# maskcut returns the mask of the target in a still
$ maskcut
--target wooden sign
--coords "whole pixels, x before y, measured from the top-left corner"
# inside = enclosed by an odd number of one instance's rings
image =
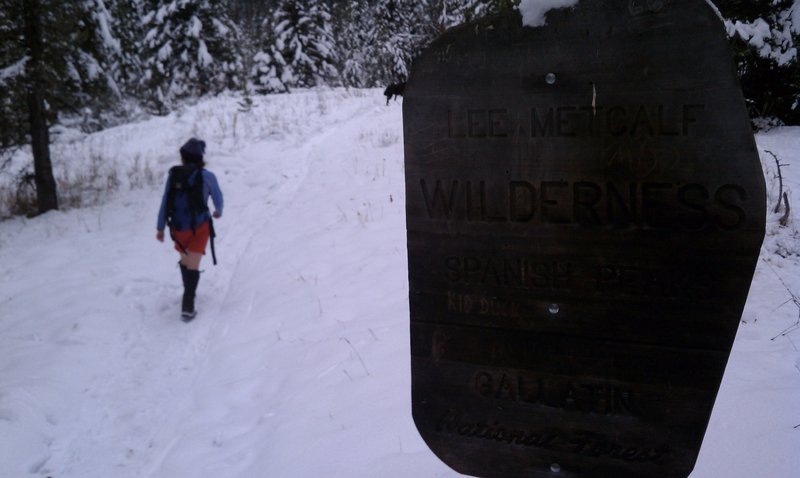
[[[765,228],[765,187],[760,164],[722,22],[704,0],[581,0],[575,8],[550,11],[544,28],[523,27],[516,11],[460,27],[443,34],[416,62],[405,92],[404,117],[408,249],[410,291],[413,416],[423,439],[444,462],[461,473],[483,477],[686,477],[693,469],[746,300]]]

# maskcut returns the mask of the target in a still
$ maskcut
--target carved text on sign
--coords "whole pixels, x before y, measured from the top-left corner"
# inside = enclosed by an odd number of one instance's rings
[[[595,382],[579,381],[561,377],[545,376],[519,372],[495,372],[482,370],[476,373],[471,384],[472,390],[481,397],[543,406],[570,411],[594,414],[635,416],[637,395],[635,391],[619,386]]]
[[[696,298],[708,293],[708,283],[713,283],[712,271],[694,269],[690,270],[674,266],[648,267],[640,265],[604,263],[593,264],[562,261],[549,261],[534,257],[469,256],[445,256],[442,264],[444,276],[450,284],[464,286],[471,285],[500,287],[521,290],[563,292],[612,293],[631,296]],[[492,300],[479,295],[460,294],[450,290],[448,294],[448,310],[465,314],[498,315],[485,313]],[[522,315],[520,306],[510,303],[509,308],[514,316]],[[580,289],[578,283],[584,285]]]
[[[538,261],[527,258],[510,258],[467,256],[466,257],[448,256],[444,260],[448,282],[457,283],[492,284],[507,287],[516,287],[528,289],[572,290],[571,280],[573,272],[573,266],[570,262]]]
[[[486,316],[498,318],[524,318],[527,314],[520,303],[513,301],[492,297],[459,293],[448,290],[447,299],[447,311],[462,314],[476,314],[480,316]]]
[[[744,187],[734,184],[724,184],[713,187],[695,183],[683,184],[664,182],[627,183],[555,180],[534,182],[520,179],[499,183],[482,180],[442,179],[429,180],[420,179],[419,186],[429,219],[483,223],[515,223],[577,225],[583,227],[628,227],[698,231],[714,228],[730,231],[744,227],[747,219],[743,203],[750,198]]]
[[[448,112],[448,138],[464,138],[567,137],[618,136],[662,136],[667,137],[690,136],[705,106],[701,104],[686,104],[680,106],[656,105],[642,105],[634,107],[618,106],[594,106],[590,105],[570,106],[531,107],[528,115],[518,115],[506,108],[483,108],[452,110]]]
[[[587,432],[575,432],[570,434],[521,428],[495,421],[485,420],[472,421],[464,418],[462,411],[450,409],[443,415],[436,428],[437,432],[482,440],[491,441],[510,446],[531,447],[545,449],[565,449],[573,453],[596,457],[605,457],[624,462],[662,464],[672,449],[666,444],[655,446],[629,445],[610,442],[601,435]]]

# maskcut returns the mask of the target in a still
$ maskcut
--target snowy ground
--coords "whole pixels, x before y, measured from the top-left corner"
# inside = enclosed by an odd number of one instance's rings
[[[131,124],[86,137],[62,135],[55,156],[57,169],[98,166],[119,171],[120,188],[100,206],[50,213],[33,221],[19,218],[0,222],[0,477],[291,477],[392,478],[457,476],[430,453],[418,435],[411,419],[401,102],[386,107],[379,91],[335,91],[261,97],[252,113],[238,113],[235,98],[212,99],[168,117]],[[773,216],[739,333],[693,478],[794,478],[800,473],[800,333],[793,295],[800,293],[800,241],[794,227],[779,228]],[[209,142],[208,167],[218,175],[226,200],[225,215],[217,223],[219,267],[206,262],[199,289],[200,316],[188,326],[178,319],[180,280],[174,251],[153,239],[163,172],[176,160],[177,147],[192,134]],[[758,136],[759,147],[776,153],[785,162],[786,188],[800,192],[800,128],[785,128]],[[774,167],[772,156],[762,153],[770,185]],[[147,180],[146,170],[157,172],[155,180]]]

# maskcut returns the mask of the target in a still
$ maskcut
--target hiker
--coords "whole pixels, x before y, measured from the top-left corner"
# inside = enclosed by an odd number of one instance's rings
[[[182,320],[189,321],[198,314],[193,304],[200,275],[199,266],[210,237],[212,253],[215,263],[213,239],[214,235],[212,218],[221,218],[223,208],[223,197],[215,175],[204,168],[205,142],[192,137],[180,148],[181,166],[172,167],[169,172],[158,216],[156,240],[163,242],[165,227],[169,227],[170,236],[180,256],[179,264],[183,281],[184,290],[182,302]],[[215,211],[211,215],[207,204],[208,196],[211,196]]]

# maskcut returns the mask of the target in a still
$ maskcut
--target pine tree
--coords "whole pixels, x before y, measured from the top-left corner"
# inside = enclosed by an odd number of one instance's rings
[[[48,15],[48,5],[39,0],[3,0],[0,10],[0,33],[3,41],[0,59],[0,79],[5,93],[1,105],[14,110],[2,112],[4,118],[8,113],[20,122],[16,124],[3,124],[14,133],[3,131],[4,145],[20,145],[28,137],[32,152],[38,211],[42,213],[58,208],[56,185],[53,174],[49,146],[49,122],[47,106],[47,94],[56,83],[54,73],[66,72],[67,61],[53,65],[49,64],[53,57],[45,36],[48,27],[54,18]]]
[[[460,24],[466,20],[467,4],[466,0],[435,0],[430,2],[431,18],[435,20],[435,24],[437,33],[442,33],[448,29]]]
[[[468,20],[514,6],[518,0],[355,0],[344,2],[321,0],[316,3],[320,7],[327,6],[331,14],[334,39],[332,46],[336,68],[339,72],[342,85],[358,87],[374,87],[405,79],[414,58],[437,36],[447,29]],[[266,25],[253,74],[259,92],[286,91],[287,86],[294,86],[296,78],[286,27],[297,24],[301,9],[314,5],[307,0],[279,0],[276,15]]]
[[[105,114],[118,96],[118,88],[109,67],[119,46],[110,30],[110,17],[103,0],[86,0],[78,2],[62,2],[54,0],[0,0],[0,88],[3,92],[0,102],[0,127],[0,145],[7,147],[31,143],[39,213],[58,207],[49,149],[49,126],[57,122],[71,122],[73,117],[82,118],[82,126],[89,131],[103,126]]]
[[[282,54],[283,44],[276,36],[273,22],[275,11],[273,11],[263,20],[261,28],[261,41],[257,43],[257,48],[251,61],[252,65],[249,72],[249,77],[252,82],[257,93],[263,94],[288,92],[294,81],[293,77]]]
[[[70,105],[70,110],[79,111],[84,131],[94,131],[105,127],[104,117],[114,110],[121,93],[115,74],[115,66],[120,62],[122,53],[120,42],[112,32],[113,20],[104,0],[86,0],[72,3],[71,17],[76,23],[77,30],[72,33],[71,64],[69,70],[74,80],[71,85],[74,104]]]
[[[377,28],[375,41],[376,45],[377,69],[373,74],[375,84],[385,84],[407,79],[412,61],[431,40],[438,34],[436,21],[431,18],[429,6],[426,2],[422,2],[411,0],[377,0],[375,7],[377,14],[375,19]]]
[[[372,73],[377,70],[377,58],[374,52],[378,28],[377,30],[370,6],[366,0],[358,0],[349,2],[340,2],[332,7],[334,37],[336,41],[335,46],[337,53],[337,68],[341,74],[341,80],[344,86],[362,88],[376,86]]]
[[[26,51],[24,41],[24,22],[20,21],[28,7],[39,12],[36,16],[42,32],[41,71],[39,80],[47,94],[44,100],[49,106],[50,121],[55,121],[58,115],[65,117],[72,116],[87,117],[88,127],[92,129],[102,126],[101,114],[111,107],[118,96],[119,91],[111,66],[119,49],[119,43],[111,32],[110,15],[103,0],[86,0],[78,2],[60,2],[53,0],[41,0],[35,4],[28,5],[25,0],[2,0],[2,32],[6,37],[2,43],[2,68],[10,67],[30,57],[31,53]],[[10,83],[28,83],[30,71],[24,69],[8,70],[2,76]],[[20,93],[9,83],[10,88],[7,92],[12,97]],[[12,70],[17,74],[11,75]]]
[[[400,81],[406,78],[413,59],[437,36],[446,29],[462,22],[464,18],[464,0],[358,0],[342,3],[334,7],[336,47],[340,60],[338,65],[345,86],[372,87]]]
[[[259,54],[265,33],[264,26],[265,21],[271,13],[274,6],[272,1],[256,0],[234,0],[229,3],[229,13],[232,22],[238,26],[240,34],[239,41],[242,56],[243,76],[241,83],[241,90],[243,97],[241,107],[249,110],[253,105],[251,93],[255,86],[256,80],[260,76],[261,63],[263,59]]]
[[[745,2],[738,0],[717,0],[716,4],[725,18],[728,33],[732,38],[740,80],[751,116],[759,122],[782,122],[788,124],[800,124],[800,67],[797,56],[797,42],[800,31],[800,0],[776,0],[768,2]]]
[[[257,52],[252,59],[252,66],[250,72],[250,77],[254,85],[256,92],[261,94],[276,93],[282,93],[290,91],[288,85],[293,84],[293,78],[286,66],[286,62],[277,50],[274,45],[267,45],[267,51],[262,50]]]
[[[519,0],[465,0],[464,13],[466,21],[470,21],[493,14],[512,9],[519,5]]]
[[[26,115],[27,107],[25,100],[25,69],[30,58],[27,54],[25,46],[22,40],[23,31],[19,23],[23,13],[23,2],[19,0],[0,0],[0,147],[4,149],[14,146],[24,144],[27,131],[27,127],[28,119]]]
[[[326,3],[309,0],[281,0],[272,18],[272,36],[274,40],[273,63],[285,69],[281,79],[287,87],[312,87],[326,84],[331,85],[338,81],[338,73],[335,68],[335,56],[331,17]]]
[[[261,37],[264,32],[263,28],[265,20],[274,12],[276,5],[276,0],[231,0],[228,7],[230,18],[239,28],[243,36],[246,41],[253,41]]]
[[[112,30],[119,42],[120,46],[118,54],[114,58],[111,66],[112,74],[125,97],[139,98],[142,96],[142,87],[141,80],[143,72],[142,57],[142,40],[145,35],[144,25],[142,21],[145,7],[144,0],[110,0],[107,6],[111,14]]]
[[[144,53],[143,64],[144,68],[143,85],[151,93],[147,99],[148,105],[159,113],[166,113],[177,101],[209,94],[217,94],[227,89],[233,89],[239,87],[242,62],[238,47],[238,32],[227,15],[226,6],[224,0],[153,0],[143,20],[147,31],[143,43]]]

